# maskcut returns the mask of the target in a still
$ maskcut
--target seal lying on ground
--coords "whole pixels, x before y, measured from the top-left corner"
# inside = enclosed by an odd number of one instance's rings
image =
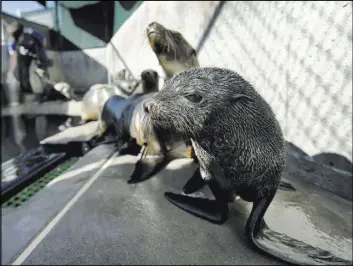
[[[101,114],[104,105],[108,98],[114,95],[118,95],[124,98],[128,98],[135,90],[139,90],[142,93],[147,93],[155,91],[158,91],[159,86],[158,79],[158,73],[151,69],[145,69],[141,74],[141,78],[139,81],[131,80],[123,80],[115,81],[116,84],[96,84],[91,87],[88,92],[86,92],[82,99],[83,107],[83,112],[81,118],[83,122],[91,120],[98,120]]]
[[[337,257],[329,252],[309,245],[269,229],[263,218],[278,189],[285,164],[285,143],[281,128],[270,106],[255,90],[252,86],[239,75],[231,70],[212,67],[207,68],[193,68],[180,73],[165,82],[163,89],[152,98],[144,103],[145,110],[151,120],[156,132],[167,132],[174,136],[181,136],[186,139],[191,138],[200,166],[184,188],[185,191],[194,190],[193,180],[203,179],[208,185],[214,195],[215,200],[193,197],[166,192],[165,196],[170,202],[192,214],[215,223],[222,223],[226,221],[228,216],[228,204],[231,193],[236,193],[243,200],[254,203],[246,224],[245,232],[249,242],[261,251],[281,259],[287,262],[297,264],[352,264],[352,262]]]
[[[91,86],[89,90],[84,95],[82,99],[83,108],[81,117],[82,123],[92,120],[98,120],[102,110],[104,104],[110,96],[116,95],[120,95],[122,97],[127,98],[128,94],[122,89],[120,87],[113,84],[96,84]],[[129,85],[136,87],[140,84],[137,83],[131,84]],[[126,81],[123,85],[128,85]]]
[[[151,93],[159,91],[159,77],[157,72],[151,69],[146,69],[141,74],[141,93],[137,93],[130,96],[126,97],[118,93],[112,93],[108,95],[97,105],[97,109],[100,131],[101,134],[106,133],[111,129],[117,127],[113,124],[115,124],[117,119],[121,119],[122,112],[124,111],[127,106],[134,105],[137,99],[139,99],[142,95]],[[113,98],[110,96],[119,96]],[[109,98],[109,103],[107,102]]]
[[[96,84],[91,86],[89,90],[84,95],[82,99],[82,112],[81,117],[82,123],[92,120],[98,120],[104,104],[108,98],[114,95],[118,95],[124,98],[126,98],[125,94],[119,90],[116,86],[107,84]]]
[[[142,181],[150,177],[158,171],[167,163],[169,158],[167,154],[170,150],[182,143],[176,139],[167,139],[168,135],[163,134],[157,135],[153,129],[151,123],[144,121],[146,117],[144,111],[143,102],[153,96],[158,90],[158,76],[157,72],[151,71],[144,71],[141,76],[143,80],[150,81],[145,83],[143,93],[138,93],[126,98],[116,95],[110,97],[104,105],[100,119],[100,124],[101,132],[115,136],[115,141],[118,149],[121,149],[120,155],[128,153],[133,154],[137,151],[140,151],[139,160],[136,165],[133,173],[128,183],[134,183]]]

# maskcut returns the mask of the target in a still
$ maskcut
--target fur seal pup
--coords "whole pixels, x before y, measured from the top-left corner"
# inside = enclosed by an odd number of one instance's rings
[[[143,101],[153,96],[158,90],[159,79],[157,71],[148,69],[141,73],[141,93],[136,93],[126,98],[119,95],[113,95],[105,102],[99,119],[100,137],[108,135],[115,136],[113,140],[116,144],[117,148],[121,150],[120,154],[124,154],[128,153],[136,155],[140,150],[139,159],[135,166],[135,169],[128,183],[134,183],[139,182],[148,178],[161,169],[167,161],[166,155],[168,148],[167,143],[163,138],[156,135],[153,130],[150,123],[144,123],[145,116],[143,106]]]
[[[110,97],[114,95],[118,95],[124,98],[126,98],[125,94],[119,90],[116,86],[107,84],[96,84],[91,86],[89,90],[83,95],[82,100],[82,110],[81,119],[82,123],[92,120],[98,120],[100,115],[102,111],[103,106],[108,99]]]
[[[139,151],[138,161],[128,183],[136,183],[147,179],[162,169],[168,161],[167,152],[177,145],[177,141],[167,140],[164,135],[157,135],[154,131],[150,123],[145,123],[145,117],[143,103],[145,100],[150,98],[157,92],[152,92],[147,94],[136,94],[126,99],[117,95],[111,96],[104,105],[101,117],[101,127],[105,134],[109,134],[115,136],[114,141],[116,143],[117,149],[121,150],[120,154],[132,154],[136,155]]]
[[[104,100],[100,102],[99,113],[99,124],[101,135],[103,132],[107,132],[107,128],[112,129],[113,126],[116,127],[116,120],[121,119],[122,113],[127,106],[133,105],[140,96],[153,92],[157,92],[159,89],[159,77],[157,72],[151,69],[146,69],[141,74],[141,79],[139,83],[141,92],[134,94],[130,96],[126,97],[118,93],[114,93],[110,95]],[[120,97],[110,97],[116,95]],[[110,102],[108,104],[107,102],[109,98]]]
[[[216,200],[186,196],[165,191],[165,198],[182,209],[194,215],[215,223],[222,223],[227,220],[229,195],[234,192],[244,200],[253,203],[252,209],[246,224],[245,231],[247,238],[253,246],[259,250],[289,263],[314,265],[341,264],[351,265],[352,261],[342,259],[325,250],[312,246],[283,234],[272,231],[266,224],[263,218],[277,191],[286,162],[285,155],[285,142],[281,128],[270,106],[252,86],[238,74],[230,70],[213,67],[189,69],[174,76],[165,82],[164,88],[151,99],[144,103],[144,108],[156,131],[167,131],[171,134],[191,139],[200,164],[192,179],[205,179]]]
[[[175,74],[190,68],[200,67],[195,49],[189,44],[180,32],[175,31],[168,29],[156,22],[152,22],[147,27],[146,31],[149,43],[166,75],[167,79],[171,78]],[[190,179],[190,182],[185,189],[187,191],[194,192],[203,187],[206,183],[200,178]],[[193,148],[189,139],[185,141],[187,148],[188,157],[193,157],[196,163],[198,160]],[[280,186],[282,190],[294,191],[295,189],[291,184],[281,181]]]
[[[141,72],[141,78],[139,81],[131,80],[121,80],[114,82],[117,84],[96,84],[90,87],[89,91],[85,93],[82,99],[82,113],[81,117],[82,123],[92,120],[98,120],[102,112],[104,105],[109,98],[114,95],[118,95],[124,98],[129,97],[135,90],[139,90],[143,93],[148,93],[154,91],[158,91],[159,85],[158,77],[158,73],[151,69],[147,69]]]
[[[151,48],[156,55],[159,62],[165,74],[167,79],[171,78],[175,74],[181,71],[188,69],[192,67],[198,67],[199,64],[195,49],[188,43],[181,33],[173,30],[167,29],[160,24],[156,22],[151,22],[147,27],[146,31],[148,40]]]
[[[139,154],[137,163],[128,183],[137,183],[145,180],[160,170],[171,160],[180,157],[175,153],[170,155],[170,151],[184,142],[179,138],[171,138],[166,134],[161,134],[157,135],[150,122],[146,120],[143,104],[144,101],[150,99],[158,90],[158,72],[147,70],[141,74],[142,82],[142,93],[136,93],[127,98],[116,95],[109,98],[105,104],[100,119],[100,128],[103,135],[107,135],[116,136],[113,140],[116,144],[117,148],[121,149],[120,154],[131,154],[135,155]]]

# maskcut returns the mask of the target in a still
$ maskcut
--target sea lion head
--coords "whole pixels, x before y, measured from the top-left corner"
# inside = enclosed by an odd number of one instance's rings
[[[156,22],[151,22],[148,26],[146,30],[147,37],[149,41],[150,46],[156,55],[167,77],[169,78],[176,73],[192,67],[198,67],[199,65],[195,49],[187,42],[181,33],[173,30],[167,29],[160,24]]]

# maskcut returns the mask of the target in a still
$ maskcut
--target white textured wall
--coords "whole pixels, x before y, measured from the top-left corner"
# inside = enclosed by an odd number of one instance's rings
[[[75,89],[83,91],[88,90],[90,86],[99,83],[108,83],[107,74],[106,62],[108,61],[106,58],[106,48],[94,48],[92,49],[87,49],[79,51],[68,51],[60,53],[60,59],[62,72],[64,79],[64,81],[69,83]]]
[[[81,91],[85,91],[89,89],[89,87],[97,83],[107,83],[107,71],[106,62],[108,61],[106,58],[106,48],[95,48],[93,49],[87,49],[83,50],[59,52],[51,51],[47,51],[47,56],[53,60],[53,67],[49,68],[49,72],[52,82],[58,82],[63,81],[67,82],[76,90]]]
[[[335,153],[345,156],[352,162],[352,2],[338,1],[311,2],[307,1],[277,1],[230,1],[225,3],[198,55],[201,66],[216,66],[230,68],[240,73],[257,89],[272,106],[283,128],[286,139],[294,144],[310,155],[321,153]],[[197,47],[219,2],[212,1],[206,2],[201,1],[189,2],[166,1],[160,2],[146,1],[139,8],[124,24],[111,40],[135,75],[139,75],[145,68],[153,68],[163,74],[156,58],[148,45],[145,34],[145,28],[151,21],[157,21],[166,27],[180,31],[193,47]],[[114,55],[108,48],[109,60],[113,60]],[[115,67],[108,64],[109,71]]]

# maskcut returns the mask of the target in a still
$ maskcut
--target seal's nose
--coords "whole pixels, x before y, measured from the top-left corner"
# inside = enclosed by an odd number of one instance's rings
[[[157,23],[155,22],[150,22],[152,23],[148,24],[148,28],[151,28],[156,27]]]
[[[152,22],[148,24],[147,28],[147,32],[150,32],[159,31],[163,28],[159,23],[155,22]]]
[[[146,70],[142,72],[141,77],[141,78],[145,80],[151,77],[151,71],[147,70]]]

